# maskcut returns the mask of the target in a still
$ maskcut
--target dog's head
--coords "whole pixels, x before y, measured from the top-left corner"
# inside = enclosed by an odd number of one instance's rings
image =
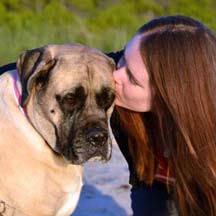
[[[26,106],[30,120],[35,128],[49,145],[55,152],[61,154],[70,162],[76,164],[81,164],[91,159],[106,160],[110,159],[111,149],[111,142],[108,130],[108,123],[113,107],[114,97],[114,83],[112,75],[114,68],[114,62],[101,52],[93,48],[78,44],[72,44],[68,45],[49,45],[33,50],[27,51],[18,58],[17,66],[21,81],[22,91],[22,106]]]

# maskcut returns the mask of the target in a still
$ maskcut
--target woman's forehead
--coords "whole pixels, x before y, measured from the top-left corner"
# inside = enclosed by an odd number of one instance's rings
[[[125,48],[125,50],[124,54],[126,59],[129,58],[133,57],[135,53],[139,52],[140,50],[140,43],[142,36],[143,35],[135,35],[128,43]]]
[[[126,62],[127,67],[128,67],[133,75],[136,79],[141,81],[143,80],[147,80],[147,74],[148,74],[144,63],[140,52],[140,43],[142,39],[143,35],[135,35],[127,45],[125,49],[124,57]]]

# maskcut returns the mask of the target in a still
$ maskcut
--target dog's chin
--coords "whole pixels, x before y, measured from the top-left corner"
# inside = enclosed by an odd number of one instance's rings
[[[83,141],[81,145],[80,142],[74,142],[73,145],[69,144],[68,144],[66,148],[61,148],[61,145],[57,145],[53,148],[48,144],[55,154],[56,154],[64,158],[65,162],[71,164],[78,165],[82,165],[87,162],[96,162],[100,161],[103,162],[107,162],[111,157],[111,147],[110,140],[108,140],[106,144],[104,146],[100,146],[96,147],[91,145],[90,143]]]
[[[71,156],[65,155],[63,153],[64,160],[68,163],[70,163],[76,165],[82,165],[87,162],[96,162],[100,161],[102,162],[106,162],[110,159],[111,155],[112,154],[103,153],[105,154],[100,153],[102,154],[96,154],[92,155],[88,154],[82,154],[78,153],[80,154],[74,154],[73,156],[69,155]]]
[[[106,162],[110,159],[105,158],[102,156],[97,156],[82,158],[76,159],[72,159],[67,157],[63,155],[63,157],[66,163],[68,163],[76,165],[82,165],[86,163],[87,162]]]
[[[110,159],[105,159],[104,157],[100,156],[97,156],[89,158],[88,162],[96,162],[101,161],[102,162],[106,162]]]

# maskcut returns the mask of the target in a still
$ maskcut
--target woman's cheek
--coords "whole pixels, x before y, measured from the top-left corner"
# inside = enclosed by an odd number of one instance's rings
[[[115,86],[115,93],[116,99],[115,97],[115,102],[118,102],[122,96],[122,86],[121,86],[117,84]]]
[[[124,87],[123,94],[125,99],[128,100],[134,100],[135,97],[136,99],[136,91],[134,91],[134,89],[130,87],[126,87],[125,89]]]

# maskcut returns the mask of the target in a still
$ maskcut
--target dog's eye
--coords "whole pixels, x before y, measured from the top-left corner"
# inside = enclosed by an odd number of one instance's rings
[[[69,111],[69,112],[73,110],[75,105],[77,102],[77,97],[76,97],[72,94],[68,94],[62,99],[61,103],[64,109],[65,110]]]
[[[75,96],[71,94],[68,94],[64,96],[63,97],[59,95],[56,95],[56,99],[62,109],[66,111],[72,111],[74,107],[74,106],[76,103],[76,98]]]
[[[66,113],[70,113],[74,111],[74,109],[80,109],[85,103],[86,97],[85,92],[83,88],[84,87],[78,87],[72,92],[70,92],[64,95],[65,96],[56,95],[56,99],[58,102],[62,110]]]
[[[115,97],[115,95],[113,91],[109,88],[105,87],[104,86],[100,92],[96,94],[96,101],[99,107],[105,110],[106,111],[108,110],[114,101]]]
[[[65,96],[63,100],[64,102],[65,103],[73,105],[76,101],[76,97],[74,95],[70,94],[69,94]]]

